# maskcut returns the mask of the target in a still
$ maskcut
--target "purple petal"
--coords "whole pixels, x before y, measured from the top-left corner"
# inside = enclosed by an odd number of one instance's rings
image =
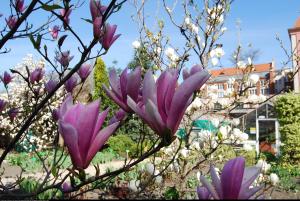
[[[216,191],[213,186],[209,183],[205,177],[201,175],[200,178],[200,180],[204,187],[207,189],[214,199],[220,199]]]
[[[153,77],[151,69],[150,71],[149,69],[145,75],[143,86],[143,92],[142,90],[143,96],[143,103],[146,104],[148,99],[150,100],[155,104],[157,104],[156,95],[157,94],[156,89],[155,81]]]
[[[132,112],[128,106],[123,101],[119,99],[120,98],[116,96],[116,94],[111,91],[103,84],[102,86],[107,95],[117,104],[124,110],[127,112]]]
[[[191,97],[194,92],[198,89],[209,79],[210,75],[207,71],[201,71],[191,76],[182,83],[177,89],[175,93],[171,103],[168,121],[167,123],[169,128],[175,133],[185,112],[186,107],[188,106],[187,104]]]
[[[201,200],[205,200],[209,199],[210,195],[210,194],[206,187],[202,187],[198,186],[197,189],[198,198]]]
[[[115,93],[118,98],[122,100],[122,95],[121,90],[120,81],[117,77],[117,75],[115,69],[112,69],[109,73],[109,82],[113,92]]]
[[[88,166],[90,162],[99,150],[106,142],[108,139],[118,126],[119,124],[119,122],[115,122],[117,123],[112,124],[107,127],[103,129],[98,133],[96,137],[92,143],[90,148],[89,148],[86,160],[85,167],[87,167]]]
[[[212,180],[212,183],[216,190],[219,196],[219,197],[223,197],[222,194],[223,194],[222,191],[221,182],[217,173],[214,167],[212,166],[210,166],[210,172]]]
[[[238,199],[239,193],[240,192],[242,183],[245,165],[245,161],[243,157],[238,157],[236,158],[231,160],[226,163],[222,171],[221,176],[221,180],[223,196],[222,198],[225,199]]]
[[[159,113],[156,105],[150,100],[149,99],[146,105],[146,113],[149,118],[155,127],[157,129],[155,129],[161,137],[167,129],[163,122]]]
[[[126,87],[127,85],[127,68],[125,68],[121,74],[120,77],[120,87],[122,96],[122,100],[125,101],[126,101],[127,95]],[[129,84],[131,81],[132,80],[129,80]]]
[[[64,140],[64,142],[68,148],[69,153],[72,161],[73,165],[78,168],[83,168],[83,165],[79,150],[78,143],[78,135],[76,129],[70,124],[64,122],[60,120],[59,123],[59,130]]]
[[[109,111],[109,108],[107,108],[107,109],[99,114],[98,117],[93,133],[93,137],[92,137],[91,141],[93,141],[100,130],[100,129],[102,126]]]
[[[94,128],[98,119],[100,102],[98,101],[94,101],[94,102],[87,105],[83,106],[83,108],[79,114],[76,124],[73,126],[75,126],[78,133],[78,137],[80,140],[79,145],[79,149],[83,160],[85,159],[92,139],[93,135]]]
[[[139,93],[139,89],[141,85],[141,68],[139,67],[132,72],[128,75],[128,80],[130,80],[130,82],[127,82],[126,90],[128,95],[135,101],[137,101]]]

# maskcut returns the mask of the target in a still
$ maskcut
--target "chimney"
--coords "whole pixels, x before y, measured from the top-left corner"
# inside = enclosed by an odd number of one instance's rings
[[[275,62],[273,58],[271,64],[269,71],[269,92],[270,94],[274,94],[275,92]]]

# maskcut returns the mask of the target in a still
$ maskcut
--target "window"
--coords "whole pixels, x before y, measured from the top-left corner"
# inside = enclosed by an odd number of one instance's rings
[[[224,92],[218,92],[218,98],[223,98],[224,96]]]
[[[243,109],[244,107],[244,103],[240,102],[238,102],[237,105],[236,109]]]
[[[228,84],[228,88],[232,89],[233,88],[233,84]]]
[[[218,84],[218,89],[224,89],[224,85],[222,84]]]
[[[261,86],[265,86],[265,80],[260,80],[260,82]]]
[[[261,94],[264,95],[269,95],[269,88],[262,88],[261,90]]]
[[[214,105],[214,109],[217,110],[221,110],[222,109],[222,105],[219,103],[215,103]]]
[[[251,95],[256,94],[256,89],[249,89],[250,96]]]

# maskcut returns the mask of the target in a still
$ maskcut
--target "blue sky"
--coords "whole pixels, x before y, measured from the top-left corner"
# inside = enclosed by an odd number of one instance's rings
[[[260,63],[271,62],[274,58],[278,67],[281,61],[286,61],[285,55],[279,44],[275,38],[277,33],[283,41],[287,49],[290,50],[290,41],[288,35],[287,29],[292,27],[300,13],[300,0],[235,0],[232,7],[225,24],[228,30],[221,39],[226,54],[222,60],[223,66],[230,66],[231,64],[228,58],[237,45],[237,36],[236,21],[238,18],[241,22],[241,43],[244,45],[251,43],[253,47],[260,50],[261,54],[256,63]],[[118,24],[117,32],[123,34],[111,48],[109,52],[103,58],[109,67],[114,59],[118,61],[118,67],[124,68],[132,58],[133,53],[132,42],[138,38],[138,30],[136,24],[132,21],[131,17],[134,13],[133,5],[125,4],[119,13],[117,13],[108,21],[112,24]],[[0,73],[22,61],[22,58],[29,53],[34,54],[38,59],[39,56],[32,47],[31,43],[26,39],[14,41],[7,43],[6,47],[13,50],[8,54],[0,55]],[[90,17],[88,6],[88,1],[86,0],[85,4],[79,9],[72,13],[71,25],[78,31],[80,36],[87,42],[91,39],[92,33],[91,25],[85,23],[80,19],[81,17],[88,18]],[[172,42],[175,46],[180,44],[180,39],[176,33],[178,34],[178,30],[168,23],[166,23],[166,33],[170,34]],[[73,63],[78,59],[76,52],[78,44],[75,44],[73,39],[70,36],[63,48],[66,50],[70,49],[75,56]],[[4,18],[8,15],[7,4],[8,0],[0,2],[0,12],[4,14],[0,21],[0,25],[3,26],[5,22]],[[147,6],[150,17],[157,6],[157,1],[153,0],[149,0]],[[29,19],[34,23],[40,23],[43,19],[38,13]],[[48,49],[53,52],[54,45],[49,45]],[[177,13],[177,20],[183,17],[180,13]],[[163,13],[158,13],[160,17],[164,17]],[[109,1],[104,0],[103,5]],[[50,53],[53,59],[54,54]],[[25,1],[28,5],[29,0]]]

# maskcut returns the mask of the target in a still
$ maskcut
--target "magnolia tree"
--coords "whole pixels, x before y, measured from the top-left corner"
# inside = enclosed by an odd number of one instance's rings
[[[226,30],[223,24],[232,2],[228,0],[183,1],[181,9],[186,16],[178,22],[174,18],[176,2],[171,9],[164,0],[163,6],[172,24],[177,27],[186,42],[182,48],[173,48],[171,42],[164,34],[165,21],[158,21],[158,32],[153,32],[147,27],[143,17],[145,1],[133,1],[138,11],[136,17],[139,25],[140,40],[133,44],[135,48],[143,47],[143,53],[147,53],[154,63],[153,68],[137,67],[132,70],[125,68],[119,77],[114,69],[109,74],[109,86],[102,86],[106,93],[119,107],[113,118],[107,119],[109,108],[100,112],[101,99],[85,104],[76,100],[93,67],[90,61],[106,53],[121,34],[116,34],[117,25],[108,24],[110,16],[121,9],[126,0],[111,0],[105,5],[98,0],[82,1],[73,1],[69,0],[53,1],[32,0],[30,3],[23,0],[10,0],[10,15],[6,16],[1,33],[0,44],[1,54],[14,53],[7,41],[26,39],[30,40],[34,49],[42,58],[42,62],[36,62],[31,59],[18,67],[4,72],[1,77],[6,93],[0,99],[1,119],[1,134],[11,136],[0,158],[1,165],[8,154],[25,139],[41,148],[46,144],[53,152],[54,157],[50,164],[37,150],[32,150],[43,165],[43,177],[35,192],[16,194],[15,190],[22,179],[22,175],[11,185],[1,185],[1,197],[36,198],[40,194],[49,190],[60,191],[65,197],[73,198],[95,189],[101,189],[110,181],[122,173],[127,172],[146,159],[152,159],[163,150],[168,156],[162,155],[162,162],[156,170],[158,160],[153,160],[153,164],[148,165],[149,181],[155,177],[158,182],[163,182],[165,171],[178,171],[181,186],[186,182],[185,178],[194,174],[205,161],[212,161],[212,155],[222,143],[234,144],[247,138],[246,134],[236,128],[220,128],[220,133],[206,133],[203,138],[196,141],[189,140],[192,131],[191,126],[193,114],[186,115],[195,102],[197,96],[201,98],[201,90],[211,75],[206,69],[210,66],[218,64],[224,52],[217,42]],[[151,138],[151,144],[146,151],[142,145],[136,159],[125,160],[121,168],[106,172],[94,164],[96,175],[88,175],[86,171],[95,155],[102,149],[109,138],[132,115],[137,116],[155,132],[155,136]],[[211,170],[212,185],[204,178],[198,175],[203,187],[197,187],[198,198],[207,198],[222,199],[255,198],[260,196],[261,185],[253,183],[261,170],[263,162],[257,167],[245,168],[244,158],[235,158],[226,163],[220,176],[213,170]],[[91,39],[83,40],[73,26],[75,20],[72,14],[84,3],[89,3],[89,18],[81,18],[82,22],[90,25]],[[45,16],[47,20],[40,25],[32,24],[29,19],[37,13]],[[235,101],[228,104],[227,110],[234,108],[236,100],[242,97],[245,87],[240,87],[238,93],[233,94]],[[70,39],[77,47],[79,57],[74,57],[75,47],[72,52],[63,45]],[[199,64],[189,70],[185,67],[188,60],[194,56]],[[66,154],[71,157],[72,165],[65,169],[60,166],[66,158]],[[64,140],[63,152],[59,152],[58,140],[60,135]],[[180,128],[184,129],[184,140],[176,135]],[[142,192],[150,182],[143,181],[144,186],[138,186]],[[141,143],[149,133],[140,133]],[[252,63],[248,65],[241,65],[246,73]],[[55,43],[55,49],[50,49],[49,42]],[[54,58],[49,57],[50,50],[55,54]],[[31,132],[36,139],[30,140]],[[208,111],[202,110],[201,115]],[[74,90],[76,86],[80,90]],[[191,151],[195,154],[190,156]],[[196,194],[196,187],[193,191]]]

